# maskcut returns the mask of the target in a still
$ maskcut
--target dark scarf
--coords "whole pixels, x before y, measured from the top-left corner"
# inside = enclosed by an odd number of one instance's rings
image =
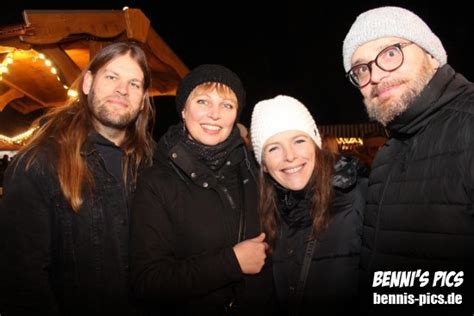
[[[222,166],[233,151],[240,146],[244,146],[244,144],[237,127],[235,125],[229,137],[225,141],[214,146],[207,146],[199,143],[194,140],[190,139],[187,132],[184,128],[182,123],[178,123],[178,124],[170,126],[168,130],[159,141],[157,150],[155,151],[154,160],[155,163],[163,163],[167,164],[169,150],[179,143],[183,145],[188,153],[195,159],[203,163],[208,167],[213,166],[213,171],[217,170]],[[242,152],[242,160],[244,157],[243,150],[237,152]]]
[[[289,236],[293,235],[297,231],[308,227],[312,225],[313,221],[310,214],[311,200],[310,183],[303,189],[298,191],[294,191],[284,188],[272,179],[276,190],[280,215],[283,220],[289,227]],[[340,189],[344,190],[349,189],[357,182],[357,159],[352,157],[340,156],[334,166],[334,172],[332,180],[332,184],[335,189]]]
[[[211,146],[204,145],[195,141],[194,139],[189,138],[187,130],[182,127],[182,123],[180,123],[180,132],[179,141],[183,143],[184,147],[194,154],[195,154],[198,160],[202,162],[212,170],[215,171],[220,169],[224,164],[232,151],[239,146],[243,145],[243,141],[238,130],[237,126],[234,126],[230,135],[226,140],[218,144]]]
[[[290,236],[300,230],[311,226],[313,221],[310,215],[310,208],[311,202],[309,197],[307,188],[297,191],[288,190],[274,181],[278,200],[278,206],[279,213],[282,219],[288,226]]]

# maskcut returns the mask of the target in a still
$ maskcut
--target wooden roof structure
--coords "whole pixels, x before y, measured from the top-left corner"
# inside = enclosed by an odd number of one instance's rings
[[[148,18],[138,9],[125,8],[124,10],[106,10],[84,11],[80,10],[50,11],[27,10],[23,12],[24,25],[0,27],[0,113],[5,107],[10,106],[19,112],[26,114],[39,109],[53,107],[63,104],[68,99],[68,89],[93,57],[100,49],[113,42],[127,40],[132,40],[139,43],[146,53],[152,74],[152,86],[150,92],[152,96],[167,95],[174,95],[179,81],[189,70],[151,26]]]

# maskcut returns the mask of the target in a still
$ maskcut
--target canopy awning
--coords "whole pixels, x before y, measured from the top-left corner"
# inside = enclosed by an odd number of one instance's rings
[[[149,19],[138,9],[124,9],[126,10],[90,11],[71,10],[67,11],[23,11],[25,25],[9,26],[0,28],[0,110],[1,112],[7,105],[24,114],[43,108],[54,107],[62,104],[68,99],[68,89],[93,57],[100,49],[113,42],[127,40],[139,42],[146,53],[152,74],[152,87],[150,92],[152,96],[167,95],[174,95],[179,81],[189,71],[186,66],[150,25]]]

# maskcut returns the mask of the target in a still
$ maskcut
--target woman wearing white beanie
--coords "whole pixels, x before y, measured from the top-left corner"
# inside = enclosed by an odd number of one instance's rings
[[[341,156],[336,163],[333,154],[321,149],[321,138],[314,120],[310,113],[304,105],[292,97],[280,95],[272,99],[262,101],[256,104],[253,110],[251,126],[251,137],[255,155],[262,168],[259,175],[260,193],[259,211],[263,230],[266,234],[273,258],[274,277],[277,293],[281,306],[288,314],[297,315],[314,314],[316,309],[334,313],[343,310],[350,311],[357,307],[358,285],[358,267],[361,241],[362,215],[365,201],[356,169],[356,161]]]

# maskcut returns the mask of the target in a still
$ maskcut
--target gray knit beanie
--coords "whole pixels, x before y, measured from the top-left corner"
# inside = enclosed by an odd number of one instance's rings
[[[415,43],[426,51],[439,61],[441,67],[447,63],[447,54],[439,38],[435,35],[424,21],[411,11],[398,7],[392,7],[388,6],[374,9],[365,12],[359,15],[354,22],[344,40],[343,47],[343,60],[345,71],[349,71],[351,67],[351,59],[353,54],[358,47],[370,41],[385,37],[399,37]]]

